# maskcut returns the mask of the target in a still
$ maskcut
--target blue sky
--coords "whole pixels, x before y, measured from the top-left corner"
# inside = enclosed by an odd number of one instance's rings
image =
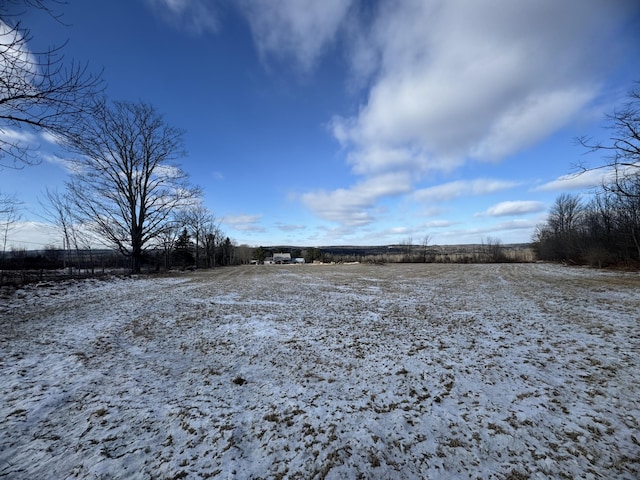
[[[561,193],[583,193],[601,181],[602,171],[563,180],[581,162],[600,163],[574,143],[580,135],[604,136],[603,117],[617,106],[640,77],[640,3],[634,0],[548,0],[522,1],[408,0],[379,2],[351,0],[114,0],[107,2],[71,0],[59,8],[64,25],[34,11],[23,17],[31,31],[33,51],[69,41],[64,50],[67,60],[88,61],[92,70],[102,70],[110,100],[143,100],[154,105],[169,124],[185,129],[187,156],[180,163],[204,192],[204,204],[214,212],[226,234],[239,244],[354,245],[393,244],[411,239],[418,244],[427,234],[432,244],[478,243],[489,237],[508,243],[530,241],[536,225],[544,221],[550,204]],[[66,172],[50,153],[55,149],[38,135],[42,162],[36,166],[0,172],[0,192],[13,193],[24,202],[24,224],[13,232],[9,244],[31,248],[60,243],[44,225],[38,199],[46,189],[62,188]]]

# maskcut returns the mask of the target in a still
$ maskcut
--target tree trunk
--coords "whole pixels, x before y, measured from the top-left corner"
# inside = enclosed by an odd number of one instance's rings
[[[636,229],[637,228],[632,227],[631,230],[631,235],[635,246],[637,251],[638,259],[639,261],[640,259],[640,240],[638,237],[638,233]]]
[[[132,236],[131,263],[131,273],[137,274],[141,273],[142,253],[142,244],[140,236],[135,232]]]
[[[195,230],[195,240],[196,238],[195,245],[195,268],[198,269],[199,267],[199,230]]]
[[[142,273],[141,272],[141,254],[139,251],[138,253],[132,252],[131,257],[131,273],[136,274]]]

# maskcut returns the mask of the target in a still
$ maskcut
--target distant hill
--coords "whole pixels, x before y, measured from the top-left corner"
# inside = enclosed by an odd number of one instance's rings
[[[287,245],[263,246],[264,249],[275,252],[282,252],[303,251],[313,249],[319,250],[323,253],[329,253],[339,255],[369,255],[398,254],[405,253],[409,250],[413,252],[422,251],[425,247],[418,245],[411,245],[393,244],[391,245],[363,246],[354,245],[326,246],[303,246]],[[428,245],[426,248],[429,252],[445,254],[459,254],[480,252],[487,248],[487,245],[481,244],[459,244],[455,245]],[[530,243],[517,243],[515,244],[501,244],[500,246],[506,250],[524,250],[532,248]]]
[[[296,257],[301,256],[310,261],[317,259],[324,262],[339,261],[406,262],[425,261],[434,262],[457,262],[498,261],[533,261],[535,257],[531,244],[527,243],[509,244],[490,243],[486,244],[432,245],[425,246],[419,245],[406,245],[400,244],[369,246],[348,245],[311,247],[305,246],[281,245],[262,247],[267,252],[287,252]]]

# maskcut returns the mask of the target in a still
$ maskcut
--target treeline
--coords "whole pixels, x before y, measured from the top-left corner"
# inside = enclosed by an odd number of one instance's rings
[[[626,195],[614,190],[604,190],[596,194],[594,198],[585,203],[576,195],[564,194],[557,198],[550,212],[546,223],[538,228],[535,235],[533,245],[538,257],[543,260],[559,261],[577,264],[586,264],[598,267],[621,266],[640,268],[640,178],[628,179],[629,187],[628,192],[634,195]]]
[[[260,263],[277,252],[290,253],[291,258],[304,258],[305,263],[347,263],[354,262],[378,264],[393,263],[495,263],[518,262],[531,262],[535,260],[534,254],[529,244],[521,244],[505,245],[500,240],[488,237],[480,244],[437,246],[424,241],[420,244],[415,244],[409,239],[400,244],[379,246],[336,246],[314,247],[294,247],[290,246],[268,247],[261,246],[253,250],[252,260]]]
[[[25,279],[29,277],[59,276],[67,278],[95,274],[120,272],[125,273],[130,270],[130,264],[128,259],[115,250],[83,248],[63,249],[50,245],[41,250],[27,250],[23,248],[12,248],[0,255],[0,283],[13,279]],[[237,245],[227,237],[218,237],[212,234],[207,234],[201,243],[196,244],[185,227],[175,242],[167,243],[160,247],[146,250],[141,261],[141,273],[155,273],[173,270],[180,270],[249,264],[255,249],[246,245]]]
[[[28,250],[20,248],[14,248],[4,252],[0,258],[0,286],[21,284],[40,281],[64,279],[125,273],[129,270],[129,264],[126,258],[112,250],[65,250],[49,246],[42,250]]]
[[[47,280],[77,278],[110,274],[126,274],[131,271],[129,259],[112,249],[101,249],[81,248],[63,249],[52,246],[48,246],[41,250],[30,250],[15,248],[3,252],[0,258],[0,285],[13,285]],[[255,249],[246,245],[237,245],[227,237],[222,236],[219,231],[206,233],[201,236],[196,243],[189,230],[185,227],[174,240],[168,239],[166,243],[145,251],[140,262],[140,274],[162,273],[174,270],[193,270],[197,268],[208,268],[246,264],[250,263]]]
[[[190,230],[186,227],[181,230],[179,236],[172,242],[163,245],[162,253],[162,267],[167,270],[174,268],[185,269],[212,268],[220,266],[230,266],[246,264],[250,263],[255,249],[246,245],[237,245],[228,237],[223,235],[219,228],[207,229],[206,223],[199,236],[197,229]],[[155,251],[156,260],[159,252]],[[157,266],[161,263],[156,261]]]
[[[593,142],[589,139],[579,139],[580,143],[590,151],[604,154],[605,164],[599,168],[603,173],[604,182],[589,201],[583,201],[580,196],[564,194],[557,198],[544,225],[540,226],[534,236],[534,247],[540,259],[593,265],[598,267],[617,266],[640,268],[640,88],[636,87],[628,94],[628,101],[607,118],[606,128],[612,133],[606,143]]]

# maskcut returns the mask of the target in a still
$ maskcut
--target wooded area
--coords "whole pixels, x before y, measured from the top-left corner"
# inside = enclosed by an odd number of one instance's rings
[[[535,249],[540,259],[587,264],[600,267],[617,265],[636,268],[640,267],[640,88],[638,84],[629,94],[627,102],[607,117],[607,127],[611,134],[608,143],[594,142],[590,139],[580,138],[579,142],[590,151],[604,155],[605,164],[597,168],[603,171],[604,177],[603,183],[590,199],[584,201],[581,196],[565,194],[558,197],[550,212],[546,223],[538,228],[534,238]],[[589,170],[584,166],[583,171]]]

